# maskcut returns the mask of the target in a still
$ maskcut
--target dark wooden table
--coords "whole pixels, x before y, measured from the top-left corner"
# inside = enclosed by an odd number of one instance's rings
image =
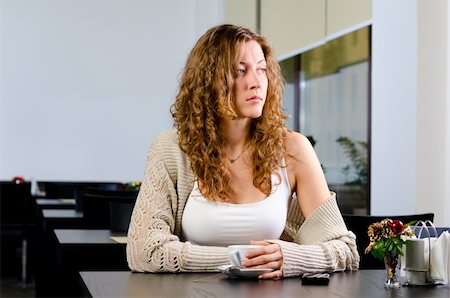
[[[54,281],[58,281],[54,284],[53,292],[55,296],[64,297],[77,297],[81,295],[82,291],[80,285],[78,272],[82,270],[129,270],[126,260],[126,244],[116,242],[110,238],[117,235],[107,230],[83,229],[55,229],[55,233],[57,242],[56,252],[57,262],[54,271]]]
[[[332,274],[329,285],[302,285],[301,278],[290,278],[279,280],[253,280],[231,279],[223,275],[217,275],[209,273],[148,274],[125,272],[80,272],[81,278],[85,288],[85,295],[89,297],[208,297],[256,297],[260,298],[269,297],[303,297],[308,298],[317,297],[321,298],[328,297],[420,297],[428,298],[439,297],[450,297],[450,286],[418,287],[404,287],[397,289],[384,289],[384,282],[385,274],[384,270],[359,270],[361,271],[336,273]],[[196,280],[206,277],[210,278],[197,281]]]
[[[53,278],[57,261],[57,242],[54,229],[73,228],[79,228],[83,227],[83,214],[72,209],[38,209],[38,216],[37,246],[35,284],[36,282],[36,297],[42,297],[61,296],[54,292],[55,284]]]
[[[83,227],[83,212],[77,211],[74,209],[42,209],[43,225],[43,229],[46,231],[51,231],[55,229],[62,228],[79,228]]]
[[[38,198],[40,199],[36,199],[36,206],[41,209],[75,209],[75,199],[56,199]]]

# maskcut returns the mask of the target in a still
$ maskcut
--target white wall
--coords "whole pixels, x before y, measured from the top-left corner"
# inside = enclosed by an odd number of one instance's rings
[[[410,0],[391,1],[387,0],[378,0],[373,2],[372,49],[372,99],[371,194],[371,213],[375,215],[409,214],[414,213],[416,196],[415,189],[416,170],[415,166],[416,146],[415,128],[416,124],[416,90],[416,59],[417,45],[416,30],[417,14],[415,5],[409,5]]]
[[[450,148],[447,142],[450,138],[448,106],[450,105],[449,97],[449,86],[450,78],[448,74],[448,54],[450,50],[448,43],[450,36],[448,25],[449,20],[448,8],[449,4],[447,0],[434,0],[429,2],[417,1],[418,13],[418,40],[417,91],[417,174],[416,186],[417,194],[416,211],[422,211],[434,207],[435,216],[439,219],[448,218],[447,224],[450,224],[450,213],[446,212],[450,203],[450,196],[446,195],[446,182],[450,185],[450,177],[446,171],[447,161],[450,157]]]
[[[161,131],[173,127],[169,109],[176,95],[179,76],[189,51],[199,37],[207,28],[223,21],[223,0],[140,0],[136,1],[120,0],[18,0],[0,0],[0,179],[9,179],[15,175],[21,175],[28,179],[47,180],[69,180],[126,181],[142,179],[147,151],[153,138]]]
[[[450,115],[449,110],[450,100],[448,83],[449,79],[449,15],[448,0],[435,0],[425,3],[415,0],[373,0],[372,61],[372,124],[371,213],[375,215],[387,215],[431,212],[435,213],[435,224],[442,226],[450,226],[449,160],[450,156]]]
[[[445,193],[446,205],[445,211],[446,213],[445,222],[447,226],[450,226],[450,166],[450,137],[447,136],[446,141],[446,148],[448,148],[446,153],[445,168],[445,179],[446,189]],[[447,49],[447,77],[450,81],[450,3],[447,6]],[[450,133],[450,87],[447,83],[447,114],[446,125],[448,133]]]

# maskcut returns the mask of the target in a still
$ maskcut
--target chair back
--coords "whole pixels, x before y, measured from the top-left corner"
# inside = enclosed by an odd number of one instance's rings
[[[132,213],[134,206],[134,202],[116,202],[110,201],[110,230],[114,233],[125,234],[128,230],[129,225]]]
[[[32,204],[31,189],[31,182],[25,182],[17,184],[9,181],[0,181],[0,217],[2,225],[8,224],[19,225],[29,223],[33,221],[34,215],[31,208]]]
[[[386,218],[389,218],[393,220],[400,220],[405,224],[412,221],[424,221],[428,220],[433,221],[434,217],[434,213],[427,213],[423,214],[401,215],[378,216],[364,215],[357,215],[343,214],[343,219],[347,226],[348,230],[352,231],[356,236],[356,242],[358,251],[360,255],[360,269],[384,269],[384,262],[374,257],[370,254],[365,254],[364,252],[369,243],[369,238],[367,233],[369,225],[375,222],[378,222]]]
[[[84,194],[88,193],[92,195],[104,196],[121,197],[133,197],[136,191],[123,190],[124,185],[116,183],[105,183],[103,184],[87,184],[77,188],[74,190],[75,200],[75,207],[76,211],[83,211],[84,198]]]
[[[100,188],[110,190],[119,190],[123,188],[123,184],[115,182],[99,182],[59,181],[37,181],[38,188],[44,192],[45,192],[45,197],[50,199],[52,198],[56,199],[61,198],[65,198],[76,199],[77,195],[84,192],[88,188]]]
[[[131,204],[133,207],[137,197],[138,191],[112,191],[88,189],[83,195],[83,220],[85,228],[110,229],[111,227],[111,205],[113,205],[115,210],[121,206],[120,204]],[[116,218],[116,212],[113,217]],[[114,204],[118,204],[116,208]]]

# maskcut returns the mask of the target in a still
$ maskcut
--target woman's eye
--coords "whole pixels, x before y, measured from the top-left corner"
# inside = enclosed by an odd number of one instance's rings
[[[267,70],[266,68],[259,68],[258,70],[261,72],[265,73]]]
[[[238,69],[237,70],[237,74],[240,75],[245,74],[246,70],[242,68]]]

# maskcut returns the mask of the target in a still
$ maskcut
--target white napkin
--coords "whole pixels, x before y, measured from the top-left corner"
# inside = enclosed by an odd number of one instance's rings
[[[450,274],[450,234],[448,231],[444,231],[432,246],[431,252],[430,269],[431,276],[432,280],[445,284],[449,284]]]
[[[407,264],[409,268],[411,266],[413,267],[408,269],[428,269],[430,266],[430,261],[429,256],[430,246],[432,248],[437,240],[437,237],[417,238],[415,235],[410,238],[410,242],[403,246],[402,249],[403,254],[401,257],[401,270],[400,276],[406,276]],[[407,255],[408,253],[407,246],[410,247],[409,252],[414,254],[409,257],[407,262]],[[416,243],[417,250],[413,251],[411,247]]]

